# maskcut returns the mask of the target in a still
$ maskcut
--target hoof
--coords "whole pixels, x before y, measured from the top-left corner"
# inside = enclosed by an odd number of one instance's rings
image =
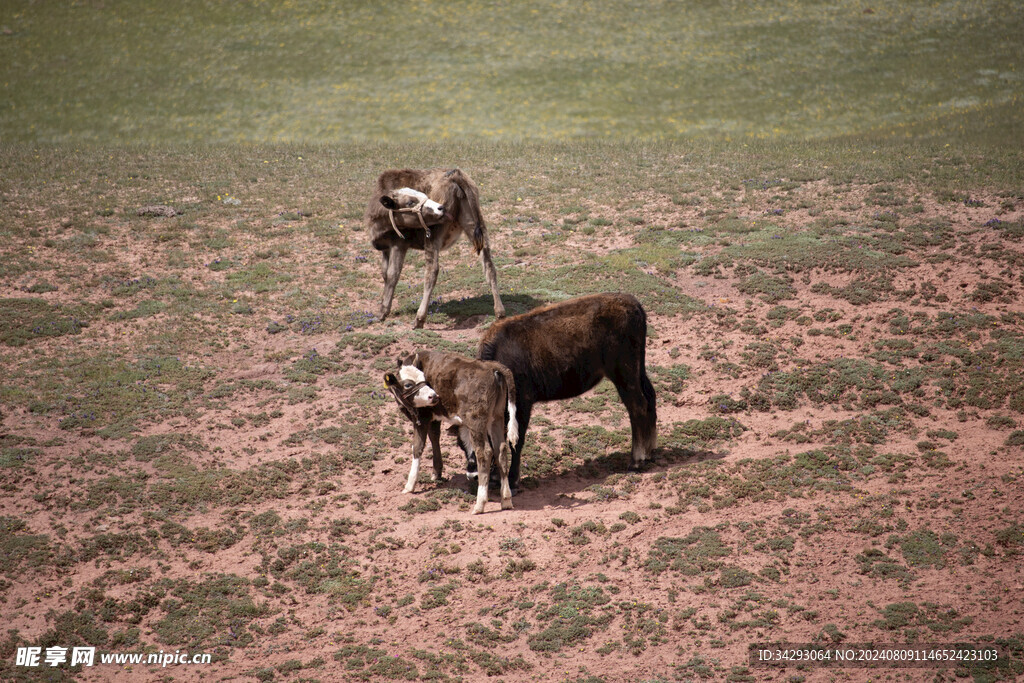
[[[482,514],[484,510],[483,509],[482,507],[474,507],[473,511],[472,509],[472,514],[475,515]]]
[[[425,320],[419,320],[417,319],[414,325],[414,329],[420,329],[424,328]]]
[[[511,499],[506,500],[502,500],[501,505],[501,510],[508,510],[515,509]]]
[[[410,494],[414,492],[414,487],[406,487],[403,489],[403,493],[408,494]]]
[[[627,472],[642,472],[647,469],[650,463],[649,459],[638,462],[630,462],[627,468]]]

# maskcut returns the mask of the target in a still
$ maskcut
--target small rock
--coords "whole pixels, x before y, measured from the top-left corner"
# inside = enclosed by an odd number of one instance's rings
[[[178,215],[178,212],[172,207],[164,205],[150,205],[142,207],[137,210],[137,215],[144,217],[173,217]]]

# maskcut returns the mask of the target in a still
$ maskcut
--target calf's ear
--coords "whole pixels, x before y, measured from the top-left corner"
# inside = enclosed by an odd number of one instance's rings
[[[389,372],[384,375],[384,382],[386,387],[399,386],[399,382],[397,378],[394,373]]]
[[[389,195],[382,195],[380,198],[380,203],[386,208],[390,210],[395,210],[399,208],[397,203],[394,198]]]

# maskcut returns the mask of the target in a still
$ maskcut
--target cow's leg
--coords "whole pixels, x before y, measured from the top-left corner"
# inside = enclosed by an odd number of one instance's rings
[[[431,295],[436,283],[439,271],[439,255],[435,247],[428,242],[424,251],[426,264],[425,268],[424,280],[423,297],[416,316],[415,328],[419,329],[424,326]]]
[[[629,414],[632,437],[632,445],[631,460],[628,468],[631,472],[639,469],[648,458],[656,443],[657,429],[655,392],[641,364],[635,372],[611,373],[609,377],[615,385],[619,395]]]
[[[443,474],[443,460],[440,445],[440,433],[441,425],[440,421],[435,421],[430,424],[429,431],[429,436],[432,449],[433,463],[433,471],[432,476],[434,481],[441,481]]]
[[[650,457],[651,452],[657,447],[657,419],[656,396],[652,383],[646,373],[644,364],[641,364],[639,378],[643,400],[643,409],[641,413],[641,447],[644,452],[645,459]]]
[[[519,426],[518,439],[516,444],[511,451],[511,460],[509,470],[509,485],[513,491],[518,489],[520,470],[520,460],[525,441],[525,437],[531,414],[532,408],[532,404],[528,403],[517,403],[517,421]]]
[[[420,460],[427,436],[429,425],[414,425],[414,432],[413,455],[409,475],[403,493],[411,493],[414,491],[419,472]]]
[[[488,497],[489,476],[492,457],[492,453],[486,433],[482,433],[475,430],[470,430],[474,449],[476,451],[479,468],[477,498],[472,514],[481,514],[484,510]]]
[[[647,422],[645,407],[639,396],[639,385],[631,384],[624,388],[617,387],[620,398],[627,409],[630,421],[632,439],[631,458],[627,471],[634,471],[639,470],[648,457],[648,451],[646,447],[646,441],[643,437],[645,426]]]
[[[388,251],[382,252],[382,274],[384,281],[384,289],[382,295],[378,318],[383,321],[390,312],[395,289],[397,285],[403,266],[407,248],[403,245],[394,245]]]
[[[496,270],[492,260],[489,247],[484,247],[480,253],[482,267],[485,278],[490,288],[493,297],[495,317],[500,318],[505,317],[505,310],[499,294],[497,281]]]

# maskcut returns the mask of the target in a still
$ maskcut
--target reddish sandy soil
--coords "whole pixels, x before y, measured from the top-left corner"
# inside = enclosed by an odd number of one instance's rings
[[[244,528],[240,540],[211,552],[161,539],[152,552],[10,572],[2,592],[5,625],[32,643],[54,625],[47,613],[90,607],[89,593],[109,570],[148,570],[152,578],[141,583],[104,581],[102,598],[128,602],[156,580],[227,574],[255,582],[285,547],[301,543],[342,543],[348,571],[373,587],[364,598],[347,604],[333,589],[316,593],[274,574],[247,593],[266,613],[238,618],[253,638],[247,646],[233,645],[234,626],[203,640],[203,649],[222,656],[207,666],[99,666],[82,669],[79,680],[489,680],[513,681],[840,680],[952,680],[954,669],[765,668],[749,664],[751,643],[981,642],[1024,637],[1024,541],[998,535],[1024,524],[1024,452],[1006,441],[1012,429],[989,418],[1020,413],[946,404],[933,383],[926,386],[927,415],[907,414],[904,427],[891,429],[874,452],[906,456],[904,477],[875,468],[839,472],[840,487],[795,486],[790,492],[737,493],[730,482],[753,480],[753,465],[835,446],[826,425],[864,417],[864,407],[802,402],[793,409],[731,413],[746,431],[689,449],[660,449],[644,473],[624,475],[625,449],[608,446],[595,463],[574,461],[567,426],[628,430],[628,419],[614,395],[596,411],[579,411],[568,403],[539,406],[528,439],[549,459],[565,454],[553,474],[531,476],[531,461],[524,460],[525,487],[507,512],[492,498],[484,515],[471,516],[468,494],[435,495],[468,486],[454,444],[445,438],[447,480],[403,495],[412,433],[389,402],[351,412],[347,405],[368,390],[319,376],[314,400],[292,403],[259,391],[234,393],[217,407],[147,425],[137,437],[162,434],[199,435],[204,448],[177,456],[201,469],[224,468],[238,472],[318,453],[345,455],[348,444],[288,438],[301,430],[340,427],[345,420],[365,420],[367,431],[388,426],[406,439],[381,438],[383,451],[368,470],[346,467],[322,477],[293,472],[280,497],[268,495],[234,505],[219,500],[197,502],[193,512],[172,518],[191,530]],[[895,291],[928,281],[935,286],[931,301],[886,299],[857,305],[812,288],[817,282],[843,288],[855,274],[811,271],[793,276],[794,297],[781,302],[807,315],[830,308],[850,331],[812,336],[807,330],[837,325],[789,318],[779,326],[769,326],[770,304],[736,289],[741,279],[730,272],[700,277],[686,267],[665,280],[708,308],[690,316],[649,315],[648,366],[690,368],[680,390],[658,395],[662,445],[676,425],[717,414],[710,397],[756,388],[766,369],[742,363],[743,350],[754,341],[780,342],[779,370],[841,358],[864,359],[886,337],[893,307],[927,316],[969,310],[994,316],[1023,315],[1018,274],[1007,278],[1002,261],[959,257],[928,263],[942,246],[914,252],[921,265],[894,274]],[[2,514],[26,521],[27,530],[71,544],[104,533],[143,532],[161,525],[146,509],[111,506],[75,511],[68,505],[101,475],[131,470],[167,478],[167,466],[120,457],[114,465],[94,464],[91,455],[124,453],[132,442],[113,442],[89,431],[60,430],[55,418],[4,405],[0,433],[33,439],[41,448],[30,474],[6,473]],[[260,381],[287,386],[286,369],[301,352],[333,349],[345,332],[268,335],[262,322],[285,314],[284,305],[231,330],[231,340],[193,361],[215,370],[215,382]],[[78,336],[41,340],[9,354],[20,364],[31,354],[57,357],[71,346],[97,350],[151,337],[165,320],[158,316],[92,326]],[[693,573],[650,563],[659,539],[683,539],[701,528],[713,530],[728,554]],[[959,247],[982,248],[992,237],[980,228],[1000,199],[983,197],[988,210],[924,199],[923,219],[949,220]],[[703,211],[654,195],[628,198],[647,227],[701,228]],[[117,259],[96,269],[160,275],[148,248],[117,229],[106,238]],[[385,363],[409,346],[401,340],[376,352],[346,351],[339,377],[361,372],[375,381]],[[604,235],[572,234],[565,246],[601,255],[634,244],[628,229],[608,229]],[[179,650],[158,640],[165,601],[138,622],[140,642],[108,651]],[[289,257],[308,281],[331,276],[312,240],[298,239]],[[944,539],[937,562],[917,564],[901,541],[925,529]],[[444,340],[474,347],[488,318],[427,327]],[[544,651],[537,634],[580,615],[595,618],[571,641]],[[869,549],[882,552],[906,573],[905,580],[872,574],[856,558]],[[971,302],[966,295],[985,277],[1013,282],[1011,295]],[[892,629],[885,626],[887,605],[916,604],[918,615]],[[803,208],[772,218],[783,230],[800,230],[814,219]],[[412,317],[405,314],[359,331],[405,335]],[[841,204],[859,206],[850,218],[866,215],[865,188],[845,188]],[[559,584],[591,590],[592,603],[570,603],[554,590]],[[837,190],[814,182],[798,190],[812,207]],[[193,265],[179,273],[184,280],[209,275],[204,254],[190,254]],[[921,441],[937,441],[948,466],[929,467]],[[763,331],[723,324],[715,312],[726,308]],[[754,196],[740,220],[759,220],[769,204]],[[5,282],[0,297],[20,297],[30,278]],[[496,253],[512,253],[512,238],[505,231],[492,236]],[[251,521],[273,510],[280,521],[263,533]],[[330,536],[332,521],[350,520],[353,534]],[[377,292],[367,289],[351,309],[371,309]],[[987,334],[956,339],[973,349],[995,339]],[[705,498],[683,497],[688,484],[709,484]],[[111,632],[130,628],[123,613],[104,623]],[[376,283],[377,263],[371,258],[357,268]],[[479,291],[444,291],[448,299],[485,294],[482,278]],[[259,426],[232,417],[272,412]],[[411,260],[403,282],[416,284],[419,261]],[[617,207],[592,206],[590,216],[615,216]],[[465,245],[445,258],[470,262]],[[437,606],[429,602],[431,589],[447,589]],[[926,436],[944,430],[956,432],[953,441]],[[37,295],[56,304],[64,293],[59,291]],[[438,509],[403,510],[412,500]],[[733,586],[722,567],[745,577]],[[807,425],[806,439],[792,438],[799,424]],[[1021,241],[1002,245],[1021,256]],[[999,218],[1021,221],[1017,208]],[[512,210],[498,202],[488,212]]]

